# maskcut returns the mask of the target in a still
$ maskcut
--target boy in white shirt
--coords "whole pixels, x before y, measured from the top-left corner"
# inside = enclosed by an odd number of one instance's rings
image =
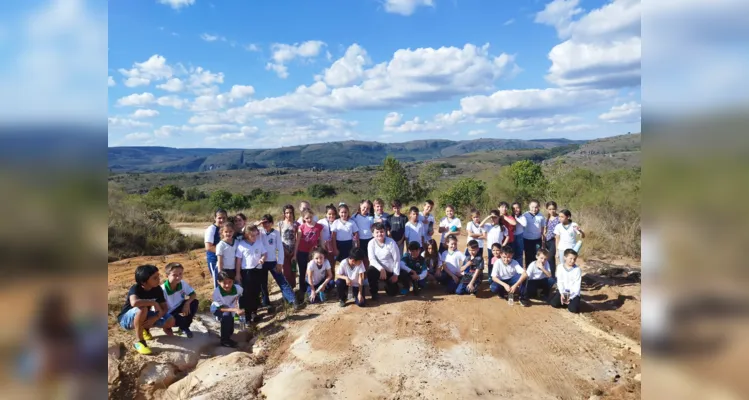
[[[165,271],[167,275],[167,280],[161,285],[167,305],[167,313],[172,315],[175,320],[175,324],[179,329],[176,334],[184,335],[191,339],[194,335],[189,328],[198,309],[198,303],[194,289],[183,279],[184,267],[179,263],[173,262],[165,265]]]
[[[447,243],[447,250],[441,254],[441,258],[443,261],[443,267],[442,272],[438,280],[441,284],[445,285],[448,293],[455,293],[460,282],[460,278],[462,275],[460,268],[464,265],[466,257],[463,253],[457,250],[457,238],[453,235],[448,235],[446,239]]]
[[[495,262],[492,272],[491,278],[492,282],[490,286],[491,292],[496,294],[500,297],[506,297],[508,293],[518,294],[522,293],[523,283],[527,278],[527,272],[513,258],[514,251],[511,246],[505,246],[500,248],[498,244],[493,244],[493,251],[498,258]],[[521,304],[527,307],[527,303],[521,300]]]
[[[405,234],[404,232],[405,243],[409,243],[415,241],[420,244],[422,248],[425,248],[425,244],[429,239],[427,235],[425,225],[419,222],[418,209],[417,207],[411,207],[409,210],[409,220],[405,226]]]
[[[336,285],[339,301],[339,307],[345,307],[349,287],[353,288],[354,300],[356,305],[360,307],[365,307],[365,301],[363,291],[363,284],[365,277],[365,272],[363,263],[364,255],[364,250],[358,247],[354,247],[351,251],[348,257],[339,263],[336,273]]]
[[[455,217],[455,208],[451,205],[447,205],[445,208],[446,217],[442,218],[439,225],[439,233],[441,233],[440,246],[440,252],[447,250],[446,236],[451,234],[456,236],[460,234],[461,228],[461,222],[459,218]]]
[[[477,242],[479,249],[479,254],[483,257],[484,244],[484,240],[486,239],[487,232],[484,227],[481,223],[480,216],[480,212],[475,209],[471,209],[471,219],[466,225],[466,231],[467,235],[466,242],[466,249],[464,254],[468,257],[469,251],[468,243],[473,240]]]
[[[320,302],[325,302],[326,297],[324,293],[334,286],[332,270],[330,264],[326,258],[326,253],[324,249],[320,248],[315,248],[311,254],[311,259],[307,267],[307,275],[305,278],[308,284],[307,291],[307,295],[311,303]]]
[[[234,284],[234,280],[223,270],[218,276],[219,285],[214,289],[210,311],[221,321],[220,336],[220,344],[225,347],[236,347],[237,343],[231,339],[234,329],[234,314],[241,316],[245,314],[245,311],[239,307],[239,300],[244,291],[242,287]]]
[[[434,215],[430,212],[432,212],[434,206],[434,202],[431,200],[426,200],[423,206],[423,211],[419,215],[419,220],[426,228],[426,233],[429,239],[434,233],[434,228],[435,220]]]
[[[571,248],[564,251],[564,264],[562,268],[557,268],[557,290],[548,302],[553,308],[567,308],[569,312],[575,313],[579,313],[580,309],[580,300],[581,278],[582,274],[580,268],[575,264],[577,257],[577,252]]]
[[[260,228],[260,238],[267,251],[267,256],[263,266],[263,278],[261,278],[260,287],[263,307],[270,307],[269,310],[274,311],[269,299],[267,274],[270,273],[276,282],[280,289],[282,296],[287,303],[297,310],[299,305],[296,299],[293,289],[283,274],[283,268],[285,253],[280,232],[274,229],[274,221],[272,215],[266,213],[259,222]]]
[[[408,273],[400,268],[401,253],[395,241],[391,238],[386,237],[384,225],[376,222],[372,227],[374,235],[374,239],[369,242],[367,250],[370,262],[367,272],[367,278],[369,285],[372,300],[375,301],[378,299],[380,283],[382,280],[385,284],[385,291],[390,296],[395,296],[398,292],[398,283],[402,284],[401,294],[407,294],[411,283]]]
[[[545,248],[545,241],[544,230],[546,226],[546,219],[540,211],[540,203],[536,200],[532,200],[529,204],[529,211],[523,214],[526,224],[523,231],[523,237],[525,261],[525,266],[528,266],[535,258],[536,252],[538,248]]]
[[[538,292],[541,289],[542,298],[546,300],[550,294],[553,286],[556,282],[556,280],[551,271],[550,263],[548,262],[549,256],[549,251],[542,248],[537,251],[536,256],[536,260],[529,265],[526,270],[528,277],[526,284],[525,297],[526,299],[537,298]]]
[[[491,283],[491,273],[493,269],[492,255],[493,257],[492,246],[497,243],[501,248],[508,244],[509,240],[509,233],[507,229],[500,221],[500,215],[498,210],[492,210],[490,215],[485,221],[490,218],[492,222],[484,225],[484,228],[486,232],[486,244],[488,251],[487,258],[488,256],[488,266],[489,264],[488,273],[489,280]]]

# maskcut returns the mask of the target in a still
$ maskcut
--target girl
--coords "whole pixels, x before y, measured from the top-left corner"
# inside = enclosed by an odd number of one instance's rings
[[[283,211],[284,219],[278,223],[278,230],[281,235],[281,238],[284,249],[284,254],[283,273],[287,281],[293,289],[296,285],[296,274],[292,269],[292,260],[294,257],[294,250],[296,246],[297,236],[299,225],[296,221],[294,207],[290,203],[284,206]]]
[[[524,233],[524,229],[527,224],[526,218],[523,215],[520,202],[514,202],[512,205],[512,215],[516,222],[513,241],[511,245],[513,249],[513,259],[519,263],[517,264],[523,265],[524,241],[523,237]]]
[[[231,222],[227,222],[222,225],[221,232],[222,239],[216,247],[217,263],[217,272],[226,271],[228,275],[236,282],[234,283],[241,285],[241,276],[237,276],[235,266],[236,264],[235,259],[236,249],[238,244],[241,239],[236,239],[235,232],[235,227]]]
[[[227,214],[225,210],[218,208],[214,214],[214,223],[205,230],[204,238],[207,263],[213,282],[213,288],[218,286],[217,274],[218,276],[217,265],[218,260],[216,253],[216,247],[219,243],[221,239],[220,231],[221,227],[227,220]]]
[[[365,307],[365,301],[363,293],[363,284],[365,277],[365,271],[363,266],[364,250],[357,247],[352,250],[345,260],[342,260],[336,271],[336,285],[339,301],[339,307],[345,307],[347,296],[348,288],[352,288],[355,304],[361,307]]]
[[[447,248],[447,244],[445,242],[445,238],[448,234],[455,235],[456,237],[460,234],[461,228],[461,223],[460,219],[455,217],[455,208],[451,205],[447,205],[445,209],[446,216],[440,221],[439,230],[438,230],[441,234],[440,249],[440,253],[444,252]]]
[[[478,244],[479,252],[478,254],[483,258],[484,241],[487,232],[484,230],[483,225],[480,219],[480,212],[475,209],[471,209],[471,221],[468,222],[466,226],[467,235],[465,255],[468,257],[469,253],[468,243],[474,239]]]
[[[325,302],[325,292],[334,286],[333,276],[331,266],[326,257],[324,248],[316,248],[312,253],[312,259],[308,264],[306,268],[306,275],[305,279],[309,285],[307,291],[308,296],[310,303],[315,303],[319,297],[320,302]]]
[[[568,249],[572,249],[578,253],[583,241],[577,241],[577,234],[579,233],[581,238],[585,239],[585,234],[579,226],[571,220],[571,211],[564,209],[559,212],[559,222],[554,229],[555,241],[555,246],[558,256],[558,264],[564,264],[564,252]],[[555,270],[551,273],[555,277]]]
[[[243,213],[237,213],[235,217],[234,226],[235,224],[235,238],[239,238],[241,239],[244,233],[244,227],[246,226],[247,218]]]
[[[511,245],[514,241],[515,229],[517,222],[513,215],[511,215],[510,210],[510,206],[507,202],[501,201],[498,206],[500,219],[500,223],[507,228],[508,240],[508,244]],[[491,246],[487,245],[490,256],[494,256],[491,253]]]
[[[322,234],[323,245],[326,251],[326,257],[331,266],[335,266],[335,258],[337,254],[335,252],[335,246],[332,239],[332,225],[337,218],[337,211],[334,205],[332,204],[326,206],[326,211],[325,218],[317,222],[323,227]]]
[[[424,252],[422,252],[422,256],[425,260],[428,272],[428,278],[434,281],[439,281],[441,277],[442,271],[442,262],[436,241],[434,239],[430,239],[426,244]]]
[[[371,226],[374,222],[374,215],[371,214],[371,202],[368,200],[361,200],[359,211],[353,216],[352,220],[356,223],[359,234],[359,247],[366,249],[373,236],[371,229]],[[364,264],[366,269],[369,265],[369,260],[367,256],[365,256]]]
[[[351,250],[354,246],[354,241],[358,242],[358,227],[349,217],[349,207],[345,204],[340,204],[338,210],[340,218],[331,225],[332,235],[332,240],[335,245],[336,258],[339,262],[347,259]]]
[[[312,249],[323,245],[322,234],[323,226],[316,223],[313,221],[314,214],[311,209],[306,209],[302,214],[303,223],[299,227],[297,234],[297,238],[296,247],[294,251],[294,259],[296,259],[299,270],[300,288],[301,293],[307,293],[307,267],[309,263],[309,256]]]
[[[487,235],[486,246],[489,251],[488,260],[489,264],[488,269],[488,277],[490,277],[492,272],[494,259],[492,251],[492,247],[494,244],[498,244],[503,247],[509,243],[509,237],[507,228],[499,222],[501,217],[498,210],[492,210],[491,213],[492,223],[491,227],[487,229]],[[487,224],[484,226],[488,227],[491,225]]]
[[[557,205],[555,201],[550,201],[545,204],[547,212],[546,225],[543,233],[545,237],[545,247],[552,256],[548,260],[553,275],[556,269],[556,257],[553,256],[556,254],[556,247],[554,230],[559,222],[557,211]]]
[[[263,265],[267,257],[267,251],[263,243],[259,238],[259,231],[256,225],[248,225],[245,230],[244,240],[238,244],[236,252],[236,268],[241,276],[241,280],[245,283],[244,288],[245,290],[239,301],[240,307],[244,309],[250,313],[250,322],[256,322],[259,320],[257,313],[260,294],[260,283],[263,277]]]

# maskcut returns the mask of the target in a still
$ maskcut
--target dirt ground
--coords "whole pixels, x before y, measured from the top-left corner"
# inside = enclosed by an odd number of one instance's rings
[[[278,314],[274,328],[263,330],[264,341],[272,344],[265,362],[264,383],[259,392],[268,399],[344,398],[349,399],[423,399],[503,398],[524,399],[586,399],[596,394],[605,399],[640,399],[640,382],[634,378],[640,373],[640,284],[590,276],[583,280],[583,314],[573,315],[536,301],[530,307],[512,306],[488,293],[488,283],[483,283],[478,297],[445,294],[440,287],[430,287],[419,296],[380,297],[379,301],[361,309],[350,303],[343,309],[333,299],[322,305],[310,305],[289,317]],[[185,265],[185,280],[195,287],[201,299],[209,298],[212,289],[202,250],[162,257],[141,257],[109,263],[110,343],[122,342],[129,350],[133,336],[117,328],[114,317],[132,280],[135,267],[146,262],[160,267],[175,260]],[[137,356],[129,351],[124,364],[133,363],[132,370],[138,370]],[[640,267],[626,259],[614,262]],[[582,259],[583,272],[588,269]]]

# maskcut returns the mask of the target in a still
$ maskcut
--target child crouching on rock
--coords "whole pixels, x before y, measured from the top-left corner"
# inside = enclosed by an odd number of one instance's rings
[[[336,272],[336,286],[338,294],[340,307],[344,307],[347,299],[349,286],[353,289],[355,304],[361,307],[365,307],[365,301],[363,291],[363,286],[365,271],[363,263],[364,255],[364,251],[361,247],[356,247],[350,251],[347,258],[340,262]]]
[[[166,265],[164,270],[167,274],[167,278],[161,286],[165,297],[169,315],[173,316],[175,320],[175,325],[179,328],[177,335],[184,335],[191,339],[193,336],[190,327],[198,308],[198,303],[194,289],[183,279],[184,267],[179,263],[174,262]]]
[[[243,287],[234,284],[234,280],[224,270],[218,274],[219,285],[214,290],[210,310],[216,317],[220,319],[221,326],[220,331],[220,345],[226,347],[236,347],[237,343],[231,339],[234,329],[234,313],[240,316],[244,315],[245,311],[238,306],[239,299],[243,292]]]
[[[327,253],[322,247],[317,247],[311,253],[311,259],[308,264],[306,270],[306,280],[309,285],[307,288],[307,293],[310,303],[324,302],[326,298],[324,293],[334,286],[333,277],[331,266],[327,258]]]

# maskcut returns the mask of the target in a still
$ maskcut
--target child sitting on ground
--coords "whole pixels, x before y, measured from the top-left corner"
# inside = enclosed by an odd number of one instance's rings
[[[216,317],[220,319],[221,326],[220,331],[220,345],[226,347],[236,347],[237,343],[231,339],[234,329],[234,313],[241,316],[246,312],[238,306],[239,299],[243,292],[243,288],[239,285],[235,285],[233,279],[226,271],[222,271],[218,276],[219,285],[214,290],[210,310]]]
[[[495,243],[492,248],[495,256],[499,258],[495,263],[492,271],[490,288],[491,292],[496,294],[500,297],[505,297],[509,294],[520,294],[522,289],[523,282],[527,279],[527,273],[513,257],[514,251],[511,246],[507,246],[501,247]],[[527,306],[528,302],[521,299],[521,304]]]
[[[353,289],[355,304],[361,307],[365,307],[365,301],[363,291],[363,284],[365,277],[365,271],[363,263],[364,255],[364,250],[358,247],[354,247],[350,252],[347,258],[340,262],[336,271],[336,287],[338,292],[339,306],[344,307],[347,299],[349,286]]]
[[[443,261],[443,266],[441,276],[439,279],[440,284],[446,285],[447,293],[455,293],[460,282],[460,277],[462,273],[460,270],[466,259],[465,255],[457,250],[457,240],[456,236],[451,234],[447,236],[446,240],[447,244],[447,249],[442,253],[441,258]]]
[[[455,293],[459,295],[468,294],[476,294],[481,280],[484,264],[484,263],[481,249],[477,240],[470,240],[467,245],[469,255],[461,267],[461,274],[462,272],[461,282],[458,286]]]
[[[437,282],[440,280],[442,273],[442,262],[441,257],[438,251],[438,245],[434,239],[430,239],[427,243],[426,248],[421,255],[424,259],[427,267],[427,279]]]
[[[541,248],[537,251],[535,262],[534,260],[527,268],[526,271],[528,275],[528,279],[526,283],[525,299],[537,298],[538,291],[541,290],[543,300],[547,300],[553,286],[556,282],[556,278],[552,274],[549,261],[549,251],[545,249]]]
[[[118,322],[123,329],[134,330],[137,340],[134,344],[134,348],[138,353],[146,355],[153,354],[148,346],[146,340],[152,340],[149,330],[152,327],[161,327],[167,335],[171,336],[175,320],[167,311],[167,306],[163,291],[159,285],[160,280],[158,268],[153,265],[141,265],[136,268],[135,275],[135,284],[129,288],[122,310],[118,316]]]
[[[557,290],[548,303],[553,307],[558,308],[566,307],[571,313],[579,313],[580,307],[581,270],[576,264],[576,260],[578,255],[576,251],[572,249],[566,249],[564,252],[564,264],[562,268],[557,268]]]
[[[177,334],[186,336],[191,339],[194,335],[189,328],[198,309],[198,303],[194,289],[188,283],[183,280],[184,267],[179,263],[174,262],[166,265],[164,270],[167,274],[167,280],[161,285],[166,301],[168,312],[175,320],[175,325],[179,328]]]
[[[426,286],[427,270],[426,262],[420,253],[421,247],[419,243],[415,241],[413,241],[408,244],[408,253],[401,258],[400,265],[401,269],[407,272],[410,276],[413,283],[413,291],[414,295],[418,295],[419,291]]]
[[[311,260],[308,264],[306,270],[307,275],[305,278],[308,284],[307,293],[310,303],[325,302],[325,293],[334,286],[333,276],[330,263],[327,259],[327,253],[322,247],[314,248],[311,254]]]

